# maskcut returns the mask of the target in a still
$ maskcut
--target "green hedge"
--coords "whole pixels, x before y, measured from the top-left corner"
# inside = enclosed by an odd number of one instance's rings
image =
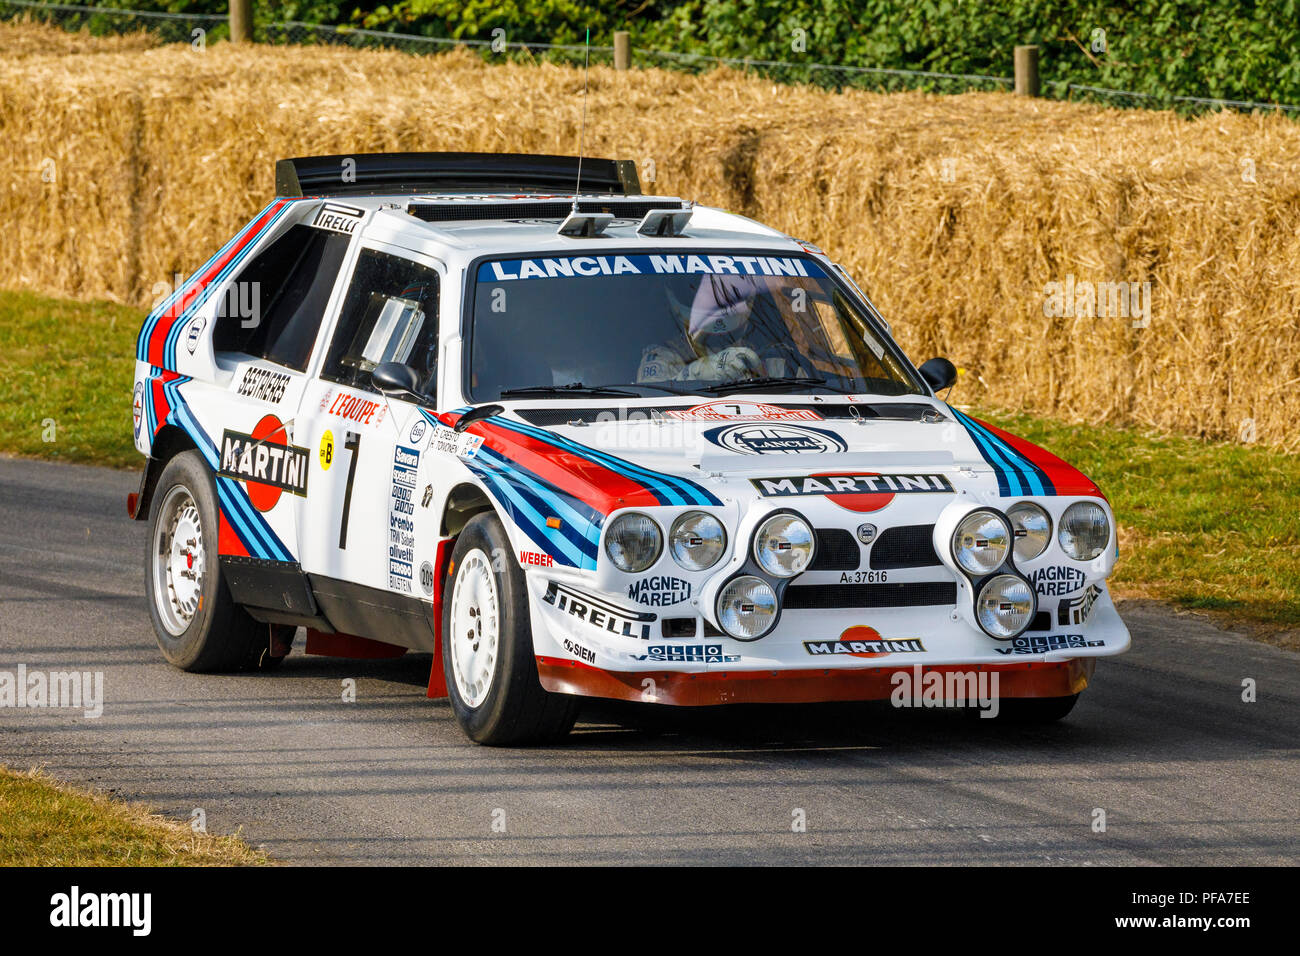
[[[721,56],[1010,76],[1014,45],[1033,42],[1042,45],[1042,79],[1141,92],[1300,104],[1300,0],[1136,0],[1113,2],[1022,0],[615,0],[611,3],[584,3],[579,0],[401,0],[389,4],[352,0],[254,0],[259,21],[287,19],[358,26],[431,36],[488,40],[499,26],[512,42],[578,43],[589,26],[595,44],[608,45],[614,29],[630,29],[637,47]],[[103,0],[99,5],[198,13],[225,13],[227,0]]]

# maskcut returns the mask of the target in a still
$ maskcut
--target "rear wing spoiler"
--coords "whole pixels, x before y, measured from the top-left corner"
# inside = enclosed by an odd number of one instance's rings
[[[634,161],[545,155],[491,153],[415,152],[319,156],[277,160],[276,167],[276,193],[278,197],[326,196],[487,192],[574,194],[578,186],[578,169],[581,162],[581,189],[584,194],[638,195],[642,193]]]

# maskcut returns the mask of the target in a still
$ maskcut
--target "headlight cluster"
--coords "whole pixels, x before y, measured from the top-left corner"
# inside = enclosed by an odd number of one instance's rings
[[[1060,544],[1065,553],[1075,560],[1090,561],[1099,556],[1106,547],[1110,537],[1109,522],[1105,511],[1097,502],[1079,501],[1069,506],[1061,517],[1058,538]]]
[[[985,510],[972,511],[959,521],[952,535],[951,549],[954,560],[972,579],[972,583],[978,588],[975,598],[976,617],[981,628],[995,639],[1008,639],[1018,636],[1031,622],[1037,610],[1036,596],[1030,583],[1020,575],[999,570],[1006,566],[1011,553],[1018,558],[1041,553],[1050,532],[1050,521],[1043,510],[1028,502],[1011,508],[1006,519],[996,512]]]
[[[663,550],[663,535],[657,523],[650,516],[637,512],[627,512],[613,519],[606,534],[605,545],[606,554],[619,570],[630,573],[638,573],[647,569],[657,562]],[[707,570],[719,561],[726,549],[726,533],[722,524],[715,516],[699,511],[682,513],[674,523],[669,536],[669,549],[676,563],[686,570],[695,571]]]

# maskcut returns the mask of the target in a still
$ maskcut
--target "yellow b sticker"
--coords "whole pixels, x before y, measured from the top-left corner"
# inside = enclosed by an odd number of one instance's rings
[[[334,439],[331,431],[327,430],[322,435],[319,448],[319,458],[322,469],[327,471],[331,467],[334,451]]]

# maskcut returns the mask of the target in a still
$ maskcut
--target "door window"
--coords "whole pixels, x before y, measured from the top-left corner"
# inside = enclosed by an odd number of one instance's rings
[[[400,362],[416,370],[419,392],[432,399],[436,385],[438,272],[411,260],[365,248],[360,253],[322,373],[324,379],[359,389],[374,390],[369,373],[382,362]]]
[[[223,294],[218,306],[213,335],[215,352],[240,352],[300,371],[305,370],[350,240],[346,235],[298,224],[290,228],[245,266]]]

